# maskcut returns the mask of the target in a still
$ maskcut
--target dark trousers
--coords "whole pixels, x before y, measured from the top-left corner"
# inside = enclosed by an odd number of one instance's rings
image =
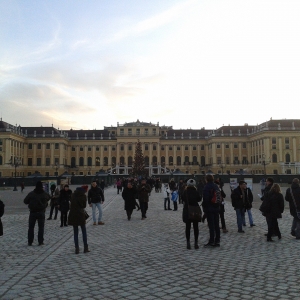
[[[173,201],[174,212],[175,210],[176,212],[178,208],[178,204],[177,201]]]
[[[165,198],[164,199],[164,208],[165,210],[170,209],[168,210],[172,209],[170,207],[170,201],[169,197]],[[168,208],[167,206],[168,203]]]
[[[122,192],[122,187],[117,187],[117,194],[119,194],[119,192]]]
[[[30,212],[29,219],[28,239],[28,241],[29,244],[33,243],[34,237],[34,229],[36,221],[38,222],[38,240],[39,244],[43,243],[44,239],[44,231],[45,217],[45,213],[43,212]]]
[[[132,216],[133,209],[129,209],[131,210],[126,210],[126,213],[129,221],[131,218],[131,214]]]
[[[0,236],[3,236],[3,225],[0,217]]]
[[[83,243],[86,248],[88,246],[87,241],[87,234],[85,225],[82,225],[80,226],[81,228],[83,240]],[[73,226],[74,235],[74,239],[75,247],[79,247],[78,232],[78,226]]]
[[[136,200],[135,202],[135,207],[138,209],[140,209],[140,207],[138,203],[137,202]]]
[[[221,210],[219,214],[220,216],[221,221],[222,229],[226,229],[226,227],[224,215],[224,211]]]
[[[68,211],[67,211],[62,212],[61,210],[61,218],[60,216],[61,221],[61,225],[67,225],[67,221]]]
[[[210,236],[209,243],[219,243],[220,241],[220,237],[219,218],[219,213],[217,212],[208,212],[206,213]]]
[[[186,236],[186,239],[189,243],[190,239],[190,234],[191,228],[191,224],[193,224],[194,235],[195,243],[199,242],[198,241],[199,231],[198,222],[194,222],[188,221],[186,223],[186,228],[185,232]]]
[[[148,209],[148,202],[144,202],[139,200],[139,202],[141,210],[142,218],[146,218],[146,213]]]
[[[266,217],[266,219],[268,227],[267,239],[270,240],[273,234],[276,235],[281,238],[281,233],[279,229],[278,222],[277,218]]]
[[[53,205],[51,205],[50,214],[50,216],[48,217],[52,218],[52,215],[55,208],[55,212],[54,219],[56,219],[57,218],[58,210],[57,206]]]

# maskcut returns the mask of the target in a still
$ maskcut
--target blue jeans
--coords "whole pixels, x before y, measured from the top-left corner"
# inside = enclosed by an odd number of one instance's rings
[[[250,226],[254,225],[253,224],[253,219],[251,209],[249,209],[247,210]],[[246,225],[245,214],[244,215],[243,220],[243,224]]]
[[[34,229],[36,221],[38,221],[38,240],[39,244],[43,243],[44,239],[44,232],[45,216],[45,212],[30,212],[29,219],[28,239],[28,243],[31,244],[33,243],[34,237]]]
[[[213,244],[216,243],[220,243],[220,237],[219,218],[219,212],[208,212],[206,213],[210,236],[209,243]]]
[[[96,203],[92,203],[92,213],[93,221],[96,222],[96,206],[97,208],[99,213],[98,216],[98,221],[99,223],[102,219],[102,207],[100,202]]]
[[[84,246],[86,247],[88,246],[87,241],[87,234],[85,225],[81,225],[80,227],[81,227],[82,234]],[[74,239],[75,247],[79,247],[78,234],[78,226],[73,226],[74,234]]]
[[[238,230],[241,231],[243,230],[243,220],[245,216],[245,212],[244,209],[236,209],[236,213],[237,219]]]
[[[294,216],[292,225],[291,230],[293,232],[295,232],[296,236],[296,238],[300,239],[300,221],[296,216],[295,218]]]

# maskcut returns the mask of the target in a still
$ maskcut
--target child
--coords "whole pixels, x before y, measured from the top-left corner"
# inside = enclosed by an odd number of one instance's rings
[[[164,202],[164,209],[167,210],[171,210],[170,205],[170,201],[169,194],[170,196],[170,191],[168,187],[168,184],[164,184],[163,188]],[[166,204],[168,203],[168,209],[166,205]]]
[[[0,200],[0,237],[3,236],[3,225],[1,219],[2,215],[3,217],[4,211],[4,206],[5,206],[3,202]]]

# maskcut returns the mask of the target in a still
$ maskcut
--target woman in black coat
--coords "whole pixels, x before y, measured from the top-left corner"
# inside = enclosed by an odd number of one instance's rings
[[[270,196],[266,205],[267,207],[265,215],[267,220],[268,228],[267,241],[272,242],[273,242],[272,238],[272,234],[278,235],[278,239],[281,239],[281,232],[280,232],[277,219],[282,217],[282,214],[284,210],[284,199],[280,189],[280,186],[278,184],[274,184],[271,189],[270,194]]]
[[[61,223],[60,227],[67,226],[67,217],[70,205],[69,204],[69,203],[71,200],[72,191],[70,190],[68,185],[64,185],[64,188],[60,191],[60,195],[58,201],[58,208],[61,212]]]
[[[201,197],[198,192],[196,188],[196,181],[193,179],[189,179],[187,182],[187,186],[182,195],[183,205],[184,203],[183,210],[183,221],[186,225],[186,229],[185,230],[187,245],[187,249],[191,249],[190,241],[190,237],[191,225],[193,223],[195,247],[195,249],[199,249],[198,243],[199,229],[198,225],[199,221],[190,221],[188,217],[188,205],[191,206],[199,206],[199,202],[201,201]]]
[[[122,193],[122,196],[125,202],[125,208],[127,215],[128,220],[132,219],[131,218],[132,213],[135,208],[136,204],[136,193],[137,193],[136,189],[132,184],[131,182],[128,182],[127,186],[124,189]]]

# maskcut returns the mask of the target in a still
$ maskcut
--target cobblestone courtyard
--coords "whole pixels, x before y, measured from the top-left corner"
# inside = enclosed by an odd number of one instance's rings
[[[142,221],[140,211],[134,211],[131,221],[127,220],[122,198],[113,187],[105,190],[106,198],[103,215],[104,226],[93,226],[90,218],[87,225],[88,242],[91,252],[86,254],[82,253],[82,241],[80,233],[81,254],[74,255],[73,231],[71,227],[59,228],[60,220],[45,221],[45,246],[37,246],[36,238],[33,247],[27,247],[28,209],[23,203],[24,196],[32,189],[27,186],[23,194],[9,190],[0,192],[0,198],[6,203],[6,213],[2,219],[4,226],[4,235],[0,240],[1,273],[0,278],[0,299],[125,299],[131,300],[138,299],[232,299],[300,299],[299,279],[300,275],[299,267],[300,263],[299,255],[300,243],[289,234],[292,220],[287,206],[279,224],[283,237],[273,243],[266,243],[266,222],[257,208],[252,209],[256,227],[250,228],[247,220],[246,234],[238,234],[235,213],[231,206],[229,194],[229,187],[227,183],[225,191],[227,195],[227,202],[225,216],[229,232],[221,235],[221,248],[206,249],[201,246],[208,241],[208,224],[200,224],[199,250],[187,250],[184,233],[185,227],[181,217],[182,205],[179,205],[179,211],[163,211],[163,195],[153,191],[150,198],[149,208],[146,220]],[[49,207],[45,215],[49,215]],[[91,208],[87,209],[91,216]]]

